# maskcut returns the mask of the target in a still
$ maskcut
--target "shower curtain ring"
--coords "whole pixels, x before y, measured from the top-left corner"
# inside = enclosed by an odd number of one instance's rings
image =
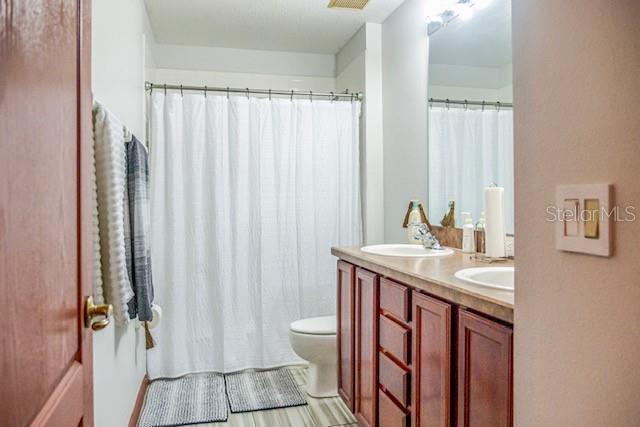
[[[293,102],[294,90],[291,90],[290,99],[291,102]]]
[[[333,103],[335,98],[335,96],[334,92],[330,92],[331,96],[331,103]]]
[[[309,91],[309,96],[310,102],[313,102],[312,97],[312,91]]]
[[[183,86],[181,83],[180,88],[181,95],[183,98]]]
[[[482,110],[480,111],[484,112],[485,108],[485,102],[483,99],[482,104]]]
[[[450,108],[450,100],[447,98],[445,101],[445,105],[447,110],[451,109]]]
[[[496,106],[497,111],[500,112],[501,106],[501,105],[500,101],[497,101]]]
[[[167,86],[165,82],[164,87],[164,94],[166,97]]]
[[[229,98],[229,90],[230,90],[228,86],[226,89],[226,96],[228,100]]]
[[[246,88],[246,96],[248,100],[249,98],[249,88]]]
[[[468,109],[468,101],[466,98],[464,101],[464,110],[467,111]]]
[[[204,96],[206,99],[207,95],[207,87],[205,84],[204,89]]]
[[[272,91],[270,87],[269,89],[269,93],[268,97],[269,95],[269,99],[271,102],[272,98]]]

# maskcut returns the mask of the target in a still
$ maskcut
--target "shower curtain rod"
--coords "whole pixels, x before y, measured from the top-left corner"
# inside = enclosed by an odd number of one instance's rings
[[[514,104],[510,103],[502,102],[497,101],[497,102],[478,101],[460,100],[442,99],[432,98],[428,98],[429,103],[442,103],[452,105],[475,106],[480,106],[484,107],[486,106],[501,107],[505,107],[512,108]]]
[[[164,84],[145,82],[145,90],[151,92],[154,90],[174,90],[187,91],[220,92],[228,94],[243,94],[247,95],[252,94],[268,95],[270,97],[273,95],[281,95],[288,96],[292,99],[295,96],[305,96],[311,99],[314,97],[327,97],[333,100],[337,100],[341,98],[346,98],[360,101],[364,98],[362,92],[353,93],[346,91],[341,93],[337,92],[323,92],[284,90],[260,89],[220,87],[196,86]]]

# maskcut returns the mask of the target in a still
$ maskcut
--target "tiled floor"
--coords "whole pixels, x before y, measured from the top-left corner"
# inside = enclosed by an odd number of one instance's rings
[[[296,407],[235,414],[230,412],[227,422],[204,424],[199,424],[200,427],[327,427],[341,426],[346,427],[357,426],[356,420],[339,397],[327,398],[313,398],[305,394],[308,405]],[[291,367],[290,369],[301,389],[305,389],[307,376],[306,368],[300,367]]]

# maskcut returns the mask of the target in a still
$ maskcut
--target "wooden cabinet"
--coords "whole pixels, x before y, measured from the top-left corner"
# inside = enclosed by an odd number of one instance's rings
[[[510,427],[513,423],[512,384],[513,369],[512,364],[512,351],[513,333],[511,328],[464,310],[460,310],[458,324],[458,426]]]
[[[338,388],[338,393],[351,411],[355,411],[355,298],[355,266],[343,261],[338,261],[337,288],[337,340],[338,362],[337,368]]]
[[[511,327],[384,277],[340,260],[337,277],[338,293],[338,393],[356,416],[361,427],[445,427],[453,426],[511,427],[513,422],[512,385],[512,350],[513,332]]]
[[[378,383],[377,375],[378,367],[378,321],[379,299],[379,276],[363,269],[357,268],[356,273],[356,377],[355,414],[361,426],[368,426],[372,427],[377,425]]]
[[[420,293],[414,291],[413,295],[412,318],[413,352],[412,427],[443,427],[451,425],[452,416],[451,412],[452,392],[451,382],[452,372],[452,305]]]

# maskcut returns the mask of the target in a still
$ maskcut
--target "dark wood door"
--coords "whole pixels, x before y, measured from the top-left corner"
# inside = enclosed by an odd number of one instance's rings
[[[413,292],[412,318],[413,350],[412,427],[447,427],[451,425],[451,402],[452,326],[452,305],[417,292]]]
[[[64,426],[93,425],[91,334],[84,326],[82,316],[85,297],[91,293],[92,257],[90,163],[91,159],[90,20],[90,2],[77,0],[5,0],[0,3],[0,302],[1,347],[0,426]]]
[[[357,268],[356,273],[356,393],[355,415],[361,426],[377,426],[378,372],[378,323],[377,319],[379,307],[379,276],[371,272]]]
[[[513,333],[511,328],[464,310],[460,310],[458,323],[458,427],[507,427],[512,426],[513,420],[512,389],[513,385],[512,380],[513,373],[512,354]]]
[[[337,368],[338,382],[338,392],[341,397],[350,410],[354,412],[355,366],[355,266],[343,261],[338,261],[337,288],[337,321],[338,325],[337,334],[338,362]]]

